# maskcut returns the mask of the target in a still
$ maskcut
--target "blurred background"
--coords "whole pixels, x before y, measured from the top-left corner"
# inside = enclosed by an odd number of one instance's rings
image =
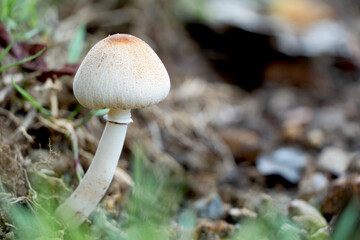
[[[132,111],[134,123],[130,125],[124,148],[114,180],[101,206],[110,219],[120,220],[130,194],[127,178],[133,174],[132,157],[140,149],[149,169],[165,169],[186,189],[173,212],[178,217],[188,207],[194,211],[194,223],[189,227],[196,235],[196,239],[230,239],[244,220],[263,221],[270,231],[277,232],[272,239],[347,239],[358,239],[358,198],[360,194],[360,88],[359,80],[360,52],[360,3],[354,0],[130,0],[76,1],[0,0],[0,47],[4,54],[0,54],[0,172],[4,186],[19,202],[34,201],[30,197],[32,181],[42,178],[56,185],[53,178],[60,179],[71,189],[78,184],[77,176],[87,169],[93,157],[105,123],[102,117],[106,112],[81,108],[72,93],[73,77],[84,56],[95,43],[111,34],[128,33],[145,40],[161,58],[169,73],[172,86],[169,97],[157,106]],[[261,218],[265,205],[277,210],[297,227],[288,234],[299,234],[299,238],[279,235],[279,232],[290,232],[287,220],[269,228],[269,223],[275,219]],[[353,201],[352,209],[345,219],[354,219],[350,228],[340,228],[342,212]],[[265,233],[254,227],[252,238],[240,231],[241,239],[260,239]],[[44,48],[45,52],[33,60],[21,63]],[[175,216],[175,234],[182,222]],[[11,222],[10,218],[3,217],[2,223]],[[48,190],[57,193],[59,187]],[[4,233],[15,231],[10,227]]]

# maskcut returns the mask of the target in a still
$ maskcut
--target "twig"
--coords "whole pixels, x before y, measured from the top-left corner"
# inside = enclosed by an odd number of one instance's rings
[[[21,120],[21,119],[17,117],[10,111],[6,109],[0,107],[0,114],[4,115],[14,122],[16,125],[20,125],[22,121]]]
[[[23,167],[22,165],[24,162],[24,157],[23,157],[21,152],[18,146],[15,147],[17,155],[16,153],[17,158],[19,158],[21,159],[16,161],[21,169],[23,169],[24,173],[25,180],[29,190],[30,200],[31,201],[36,199],[37,197],[37,192],[33,189],[28,177],[27,172]]]
[[[57,131],[63,134],[71,141],[72,149],[75,165],[75,171],[78,181],[81,181],[83,174],[84,176],[84,171],[79,160],[78,142],[76,133],[73,126],[70,122],[65,119],[53,119],[53,122],[50,121],[40,116],[39,117],[40,122],[56,131]]]
[[[31,109],[26,116],[23,122],[17,129],[15,132],[10,138],[11,141],[15,141],[17,136],[18,136],[18,133],[22,133],[22,134],[28,141],[32,143],[34,141],[32,137],[27,133],[27,128],[32,124],[33,120],[36,116],[36,112],[37,113],[35,109]]]

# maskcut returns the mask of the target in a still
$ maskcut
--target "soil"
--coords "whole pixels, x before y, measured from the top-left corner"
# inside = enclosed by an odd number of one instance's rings
[[[137,148],[141,148],[151,170],[160,177],[163,168],[179,186],[186,190],[174,215],[178,215],[188,207],[196,210],[195,239],[229,239],[243,219],[257,219],[265,205],[269,204],[290,218],[288,209],[294,199],[303,199],[320,211],[327,220],[326,231],[333,232],[342,211],[354,196],[360,197],[359,183],[360,111],[358,97],[360,93],[358,59],[354,57],[323,56],[307,57],[286,55],[272,44],[274,36],[245,30],[231,25],[216,26],[194,20],[185,20],[175,15],[170,1],[141,0],[116,2],[108,0],[103,3],[100,10],[94,9],[101,5],[96,1],[70,3],[44,8],[53,35],[43,38],[37,36],[29,40],[26,48],[19,43],[16,48],[23,54],[9,53],[1,63],[13,62],[20,56],[28,56],[35,48],[32,44],[46,45],[47,51],[37,61],[0,72],[0,174],[3,185],[12,200],[25,206],[32,204],[37,182],[49,182],[55,200],[59,202],[78,185],[75,164],[78,160],[85,172],[89,167],[105,124],[103,117],[95,115],[85,122],[80,122],[91,111],[82,107],[73,120],[66,120],[78,107],[72,92],[72,80],[81,60],[94,43],[110,34],[121,32],[133,34],[147,41],[160,56],[170,75],[172,87],[169,96],[157,106],[132,111],[133,122],[129,127],[123,152],[113,181],[99,208],[114,219],[119,219],[132,191],[128,183],[134,171],[131,160]],[[78,63],[66,66],[67,47],[82,22],[87,22],[84,48]],[[13,87],[10,78],[26,89],[40,105],[57,114],[49,117],[42,114]],[[9,217],[2,214],[0,237],[11,240],[11,234],[16,228],[11,225]],[[321,163],[321,159],[330,148],[335,149],[337,164]],[[263,171],[259,166],[260,158],[266,158],[268,169]],[[8,41],[11,34],[0,31],[0,37]],[[302,166],[294,161],[302,156],[306,159]],[[283,158],[288,162],[276,163]],[[290,178],[288,174],[294,174],[296,178]]]

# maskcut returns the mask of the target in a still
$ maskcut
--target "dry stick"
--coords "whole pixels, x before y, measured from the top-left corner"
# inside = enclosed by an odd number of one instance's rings
[[[80,163],[78,153],[78,144],[76,135],[73,126],[67,121],[54,118],[52,119],[55,124],[59,124],[66,129],[67,129],[68,133],[60,131],[71,140],[72,145],[72,149],[75,163],[76,176],[79,182],[84,174],[84,172]],[[17,130],[11,139],[15,139],[15,138],[20,131],[30,142],[34,142],[32,138],[25,130],[32,124],[34,120],[37,115],[37,111],[34,107],[27,115],[23,124],[19,126]],[[47,88],[45,87],[41,97],[38,102],[40,106],[49,96],[49,92],[53,94],[50,94],[55,97],[52,102],[52,108],[56,110],[53,112],[57,112],[57,100],[55,92],[56,88],[49,87]]]
[[[51,109],[53,120],[53,122],[61,127],[64,127],[68,132],[69,133],[64,135],[71,141],[72,151],[75,164],[75,171],[77,180],[80,182],[84,173],[84,171],[81,164],[79,159],[78,140],[74,127],[72,123],[66,120],[62,119],[57,119],[58,113],[58,99],[56,93],[59,90],[61,90],[61,85],[56,85],[51,82],[50,83],[50,97]]]
[[[22,133],[23,136],[31,143],[35,142],[34,141],[33,137],[28,134],[27,132],[27,128],[32,124],[37,114],[37,110],[34,108],[32,108],[28,113],[25,118],[22,124],[17,128],[15,133],[11,138],[11,139],[15,139],[18,133]]]
[[[78,143],[77,136],[74,129],[73,125],[65,119],[53,119],[53,123],[47,119],[43,117],[39,116],[39,120],[46,126],[51,128],[54,130],[59,132],[63,134],[68,138],[69,138],[71,142],[73,155],[75,163],[75,170],[78,181],[81,181],[84,171],[80,163],[79,158]]]
[[[15,198],[13,197],[11,201],[10,199],[10,203],[13,204],[20,202],[25,202],[26,204],[33,213],[36,214],[36,212],[30,203],[32,203],[37,206],[40,206],[34,201],[37,197],[37,194],[35,190],[33,189],[29,180],[27,174],[26,170],[22,168],[22,163],[24,162],[24,158],[21,153],[20,149],[17,147],[15,147],[16,153],[17,153],[15,156],[15,161],[23,171],[25,176],[25,179],[29,189],[29,193],[32,193],[32,195],[28,196],[24,196]],[[19,158],[20,160],[17,159]]]
[[[61,90],[62,89],[62,85],[61,82],[57,81],[54,84],[51,79],[49,79],[45,82],[44,87],[44,88],[49,89],[50,106],[52,117],[57,118],[58,116],[59,109],[58,106],[58,101],[57,92]]]
[[[20,125],[22,121],[21,119],[17,117],[10,111],[6,109],[2,108],[0,108],[0,114],[7,116],[9,119],[13,121],[16,125]]]
[[[27,172],[24,168],[23,171],[24,169],[24,174],[27,185],[29,189],[29,193],[33,194],[32,195],[30,200],[35,199],[37,198],[37,194],[35,190],[33,189],[28,177]],[[23,156],[18,146],[16,144],[15,146],[15,150],[16,148],[17,156],[21,159],[18,161],[17,162],[22,169],[22,165],[24,162],[25,161]],[[20,162],[21,160],[21,164]]]
[[[51,95],[50,97],[51,111],[53,115],[51,116],[55,117],[58,117],[58,100],[56,94],[52,94]],[[51,91],[53,93],[54,91],[52,88]]]
[[[9,85],[10,86],[7,86],[3,87],[0,91],[0,102],[3,102],[5,98],[6,98],[8,94],[12,92],[13,87]]]

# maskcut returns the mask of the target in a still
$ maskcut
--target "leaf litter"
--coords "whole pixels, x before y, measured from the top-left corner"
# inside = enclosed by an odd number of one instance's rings
[[[292,200],[299,198],[297,184],[290,186],[280,178],[272,178],[273,184],[269,187],[269,179],[256,169],[256,159],[263,154],[267,155],[287,147],[294,147],[310,155],[305,167],[296,173],[299,184],[305,184],[304,178],[318,171],[332,184],[326,198],[316,198],[312,204],[318,207],[322,205],[327,218],[335,220],[354,194],[358,195],[356,180],[357,173],[343,181],[324,169],[319,169],[316,162],[325,145],[339,145],[348,152],[354,152],[359,143],[352,134],[356,129],[356,107],[345,99],[358,97],[358,87],[349,81],[336,97],[338,103],[334,105],[326,100],[325,95],[305,90],[306,86],[295,87],[288,83],[271,82],[273,71],[281,69],[281,64],[268,66],[269,82],[254,92],[249,93],[236,86],[223,82],[194,41],[186,36],[180,23],[167,15],[169,5],[138,0],[133,3],[117,8],[128,13],[118,24],[105,23],[107,18],[88,17],[97,4],[91,3],[89,7],[79,5],[70,10],[63,10],[72,21],[57,20],[60,28],[61,24],[69,24],[73,36],[77,36],[72,44],[84,44],[84,53],[94,43],[112,31],[132,32],[147,38],[164,60],[172,77],[172,88],[170,96],[158,106],[133,111],[134,122],[130,127],[124,148],[113,183],[97,212],[105,228],[101,231],[105,236],[115,229],[117,233],[127,216],[125,203],[131,196],[128,173],[135,171],[129,161],[134,150],[134,145],[140,144],[150,163],[147,167],[154,165],[158,168],[167,169],[175,176],[182,178],[187,190],[179,211],[196,206],[207,214],[215,204],[203,204],[201,200],[217,196],[215,211],[222,212],[210,218],[198,219],[191,227],[196,233],[197,239],[216,239],[231,238],[244,221],[248,224],[255,222],[275,238],[280,237],[280,233],[299,233],[298,227],[279,216],[271,216],[262,210],[266,205],[277,206],[286,217]],[[2,98],[0,116],[1,137],[0,166],[2,182],[13,199],[21,199],[21,203],[34,201],[31,191],[39,192],[36,197],[59,202],[79,180],[74,162],[76,158],[85,170],[89,167],[105,121],[99,116],[79,107],[72,93],[72,78],[78,66],[76,61],[82,53],[68,56],[61,43],[30,43],[14,42],[4,25],[0,23],[0,45],[3,49],[14,43],[5,59],[6,63],[23,60],[46,48],[45,52],[32,61],[21,64],[21,69],[13,68],[2,72],[1,88]],[[9,78],[31,95],[41,107],[50,111],[49,118],[40,115],[34,104],[24,101],[23,96],[14,89]],[[319,102],[323,102],[325,106],[333,106],[333,113],[348,114],[335,125],[326,121],[326,112]],[[232,224],[229,216],[234,208],[253,213],[255,217],[241,216]],[[49,184],[54,197],[45,197],[35,186],[44,181]],[[119,16],[110,3],[102,10],[113,18]],[[180,237],[183,226],[174,220],[173,235]],[[136,17],[131,14],[139,10],[148,12],[150,4],[156,11]],[[281,219],[282,226],[269,227],[274,219]],[[63,58],[60,69],[50,69],[54,62],[58,63]],[[323,136],[318,142],[316,138],[319,134],[309,134],[315,130]],[[17,227],[9,225],[6,231],[10,233]],[[88,45],[82,42],[84,28]],[[342,189],[351,189],[344,197],[341,193]],[[331,88],[323,90],[329,94],[334,94]],[[344,144],[348,141],[353,141],[353,145],[349,147]],[[311,235],[323,230],[311,229]],[[11,220],[5,218],[3,227]],[[344,122],[348,124],[350,129],[345,129]],[[182,50],[178,52],[174,46],[178,46]],[[70,59],[71,65],[67,65],[66,59]],[[301,112],[299,120],[295,113]],[[159,214],[165,209],[158,208]],[[153,201],[151,195],[145,197]],[[344,135],[339,138],[338,131]],[[167,40],[161,44],[162,38]]]

